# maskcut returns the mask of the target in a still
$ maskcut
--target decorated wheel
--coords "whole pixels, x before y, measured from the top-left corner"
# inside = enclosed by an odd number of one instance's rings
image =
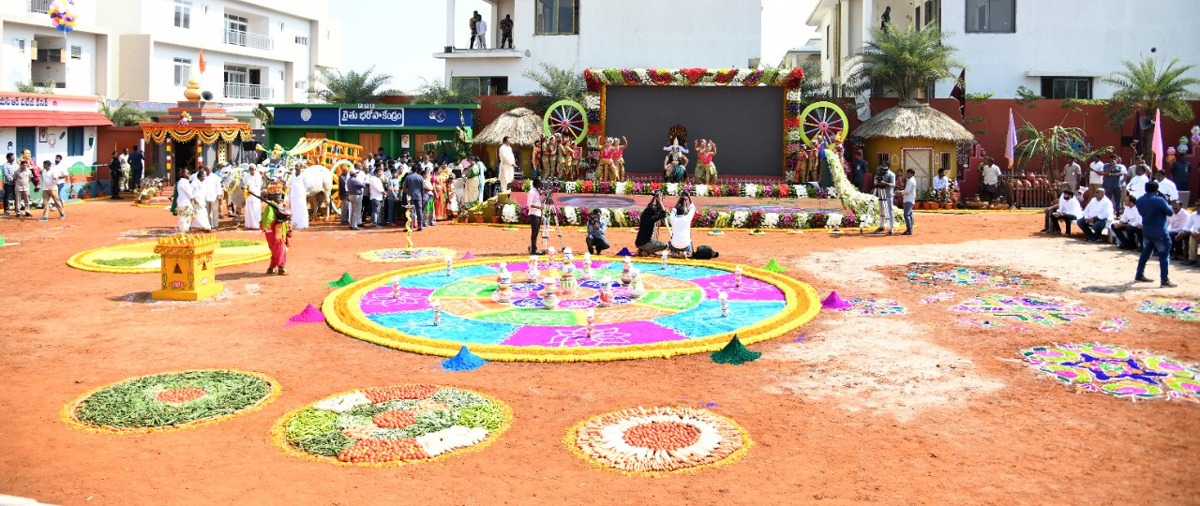
[[[512,410],[500,401],[468,390],[424,384],[403,385],[358,389],[332,396],[291,412],[278,420],[271,434],[272,441],[290,455],[345,465],[391,466],[440,460],[461,452],[481,449],[490,444],[511,425]]]
[[[547,111],[543,119],[544,132],[548,136],[559,134],[575,143],[582,142],[586,135],[589,123],[588,124],[586,113],[579,103],[569,100],[560,100],[552,105]]]
[[[153,251],[157,245],[157,241],[147,241],[99,248],[82,252],[71,257],[67,262],[69,266],[86,271],[116,273],[158,273],[161,269],[161,256]],[[266,241],[227,239],[220,239],[220,246],[213,254],[214,268],[221,268],[266,260],[270,258],[270,251]]]
[[[527,256],[458,261],[448,274],[443,263],[413,267],[365,278],[328,295],[322,309],[333,329],[356,338],[401,350],[450,357],[464,346],[485,359],[511,361],[596,361],[673,356],[681,354],[716,351],[726,345],[735,333],[744,344],[777,337],[811,320],[820,307],[812,287],[791,278],[758,269],[746,268],[740,282],[732,264],[673,260],[664,268],[660,262],[630,262],[629,269],[640,271],[640,287],[625,270],[624,261],[593,260],[590,267],[580,260],[572,260],[573,272],[565,276],[564,262],[540,259],[533,274]],[[501,264],[510,277],[505,291],[498,290]],[[548,297],[548,289],[555,289],[555,297]],[[594,317],[590,330],[587,315]]]
[[[801,130],[803,139],[808,146],[818,145],[824,142],[839,141],[844,140],[848,123],[847,117],[841,108],[832,102],[821,101],[810,104],[801,114],[802,122]]]
[[[175,430],[214,423],[260,408],[275,398],[280,392],[279,384],[273,378],[257,373],[229,370],[191,370],[150,375],[132,378],[98,388],[88,392],[64,408],[62,418],[68,424],[94,432],[123,433],[142,433]]]
[[[656,407],[627,409],[597,416],[584,421],[571,428],[563,440],[568,449],[594,466],[623,474],[655,476],[694,471],[721,466],[738,461],[747,452],[752,443],[746,431],[731,420],[704,409],[683,407]]]

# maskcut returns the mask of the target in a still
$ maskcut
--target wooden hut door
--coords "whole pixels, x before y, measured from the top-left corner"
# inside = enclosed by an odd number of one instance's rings
[[[425,144],[428,143],[437,141],[438,139],[436,134],[417,134],[413,136],[413,141],[411,146],[415,157],[420,157],[423,153]],[[431,153],[437,160],[443,153]]]
[[[381,145],[381,134],[377,133],[359,133],[359,143],[363,149],[361,153],[373,155],[378,153],[378,150]],[[390,156],[394,154],[391,153],[386,153]]]
[[[918,191],[917,196],[918,200],[923,199],[926,193],[931,187],[933,174],[933,150],[928,148],[903,148],[903,165],[901,171],[897,176],[897,179],[906,179],[906,170],[911,169],[915,171],[915,175]]]

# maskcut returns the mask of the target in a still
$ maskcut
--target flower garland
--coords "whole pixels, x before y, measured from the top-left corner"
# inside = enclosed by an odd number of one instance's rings
[[[264,374],[230,369],[204,369],[158,373],[135,377],[94,388],[64,406],[60,412],[60,419],[69,426],[95,433],[118,434],[139,434],[182,430],[217,423],[261,409],[279,396],[282,390],[278,381]]]
[[[788,70],[722,69],[688,68],[674,70],[660,69],[584,69],[586,89],[584,97],[584,106],[592,127],[586,137],[589,160],[598,160],[600,140],[605,134],[606,121],[603,102],[606,86],[637,86],[642,85],[665,86],[727,86],[731,84],[740,84],[744,86],[772,86],[785,88],[785,103],[783,131],[784,143],[782,147],[785,166],[781,172],[796,166],[800,152],[800,117],[802,103],[801,84],[805,73],[799,67]],[[594,169],[595,161],[589,161],[588,167]]]
[[[276,422],[270,433],[271,442],[291,456],[347,466],[386,467],[443,460],[462,453],[480,450],[490,445],[512,425],[513,411],[508,405],[497,399],[468,390],[442,386],[410,384],[350,390],[328,397],[287,413]]]
[[[662,477],[680,473],[690,473],[731,464],[743,458],[753,444],[747,432],[732,420],[704,409],[684,407],[639,407],[608,413],[590,418],[575,425],[565,434],[564,443],[572,453],[594,466],[626,475]]]
[[[696,196],[765,198],[799,198],[838,199],[838,192],[834,187],[816,188],[802,184],[788,184],[728,183],[711,185],[683,183],[666,183],[652,182],[648,183],[629,181],[614,183],[605,182],[595,183],[585,180],[559,181],[554,192],[561,194],[634,195],[650,195],[659,190],[667,195],[678,196],[684,191]],[[513,192],[529,192],[531,184],[529,180],[511,182],[509,189]]]
[[[160,144],[166,142],[168,138],[177,142],[187,142],[197,138],[204,144],[212,144],[219,140],[231,143],[240,138],[243,142],[253,140],[253,134],[248,123],[235,123],[227,125],[191,125],[187,126],[171,125],[142,126],[145,140]]]

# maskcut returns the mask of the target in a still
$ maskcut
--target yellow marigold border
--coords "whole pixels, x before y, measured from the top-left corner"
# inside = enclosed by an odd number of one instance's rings
[[[85,261],[86,256],[112,248],[131,248],[141,243],[148,243],[157,244],[157,241],[141,241],[137,242],[113,245],[96,248],[77,253],[67,260],[67,265],[80,270],[92,272],[126,274],[160,273],[160,269],[149,269],[133,267],[126,267],[104,266]],[[214,262],[213,268],[223,268],[269,260],[270,256],[269,250],[267,253],[231,260]],[[267,246],[266,241],[252,241]]]
[[[813,287],[787,276],[743,265],[743,275],[773,284],[785,293],[786,307],[775,315],[747,327],[698,339],[599,348],[579,347],[563,348],[540,346],[469,345],[472,352],[489,361],[575,362],[580,361],[605,361],[650,358],[668,358],[672,356],[716,351],[724,347],[735,334],[747,345],[782,336],[815,318],[820,310],[819,296]],[[346,335],[382,346],[409,352],[446,357],[451,357],[458,353],[464,343],[409,335],[371,322],[356,304],[363,295],[397,275],[404,277],[440,271],[445,265],[427,264],[387,272],[363,279],[334,291],[325,298],[321,308],[331,328]],[[724,262],[683,260],[674,259],[669,262],[674,265],[700,266],[732,272],[738,265]],[[455,265],[463,267],[503,262],[518,263],[529,258],[513,256],[460,261]],[[623,261],[622,257],[598,257],[592,260]]]
[[[755,443],[750,437],[748,432],[731,418],[721,415],[705,408],[696,408],[688,407],[688,409],[702,410],[715,417],[725,421],[737,429],[743,441],[743,445],[726,457],[713,463],[670,471],[631,471],[619,469],[605,465],[582,451],[577,444],[577,436],[578,430],[590,422],[598,418],[626,413],[629,408],[596,415],[585,419],[571,426],[562,440],[567,449],[573,454],[594,467],[626,476],[638,476],[660,478],[683,474],[694,474],[701,471],[724,466],[735,463],[743,459]],[[665,409],[682,409],[682,406],[669,406]]]
[[[64,406],[60,411],[60,420],[73,428],[96,434],[116,434],[121,435],[175,432],[219,423],[258,411],[278,398],[282,393],[282,387],[276,379],[263,373],[233,369],[196,369],[162,372],[132,377],[99,386],[89,390]],[[266,381],[271,387],[269,394],[255,404],[229,414],[213,418],[199,420],[181,425],[141,428],[118,428],[107,426],[97,426],[81,421],[75,417],[75,410],[83,401],[99,391],[127,382],[150,377],[187,373],[193,372],[228,372],[252,376]]]
[[[314,455],[297,449],[288,444],[286,438],[286,425],[289,420],[301,411],[312,408],[317,403],[323,400],[362,391],[363,387],[332,394],[289,411],[276,420],[269,434],[269,442],[291,457],[330,464],[342,467],[378,468],[397,467],[438,462],[467,453],[481,451],[494,443],[502,433],[511,428],[514,418],[514,412],[508,404],[494,397],[470,389],[447,385],[434,385],[440,388],[453,388],[471,392],[490,401],[499,408],[504,419],[503,423],[495,431],[491,431],[485,439],[474,445],[458,449],[427,459],[416,461],[395,461],[372,463],[341,462],[334,457]]]
[[[131,205],[135,207],[143,208],[162,209],[170,208],[170,204],[142,204],[135,201]]]
[[[438,247],[414,247],[412,248],[387,248],[371,250],[359,253],[360,258],[366,261],[374,263],[401,263],[419,261],[432,261],[436,259],[430,257],[422,258],[385,260],[370,257],[374,253],[395,250],[404,250],[408,249],[421,250],[435,250],[441,253],[441,259],[448,255],[452,256],[456,255],[456,251],[450,248]]]

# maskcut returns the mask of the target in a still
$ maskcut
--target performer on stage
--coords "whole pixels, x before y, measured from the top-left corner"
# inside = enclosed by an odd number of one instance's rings
[[[614,181],[622,181],[625,176],[625,161],[623,157],[623,152],[628,146],[628,141],[623,135],[621,139],[624,143],[618,142],[617,143],[614,137],[614,150],[612,154],[613,163],[615,174]]]
[[[599,150],[599,160],[597,166],[596,180],[600,181],[615,181],[615,165],[612,157],[615,151],[613,147],[614,139],[610,137],[605,140],[604,146]]]
[[[292,223],[294,228],[299,230],[308,228],[307,195],[308,191],[306,179],[302,172],[304,165],[301,163],[296,163],[294,169],[293,177],[288,181],[288,198],[289,206],[292,211]]]
[[[531,162],[534,177],[538,177],[542,175],[543,169],[542,159],[544,136],[535,142],[532,149]]]
[[[550,178],[558,177],[559,140],[558,136],[552,136],[544,142],[543,151],[543,162],[544,172],[543,177]]]
[[[243,212],[245,228],[249,230],[259,230],[262,213],[262,204],[260,199],[252,195],[248,195],[245,200],[245,208]],[[249,172],[243,175],[242,180],[242,184],[246,191],[252,194],[260,194],[263,186],[263,179],[261,174],[259,174],[257,165],[251,164],[249,167]]]
[[[557,177],[564,179],[570,178],[572,173],[571,160],[573,153],[573,148],[567,140],[560,134],[556,134],[556,138],[559,142],[558,147],[557,170]]]
[[[697,153],[698,161],[696,169],[696,184],[715,184],[717,180],[717,171],[715,165],[712,160],[716,153],[716,144],[710,140],[706,142],[703,138],[694,145]]]
[[[664,182],[683,182],[686,178],[686,166],[689,161],[685,154],[689,151],[684,147],[679,145],[679,138],[673,138],[671,146],[664,147],[664,151],[668,152],[664,159]]]

